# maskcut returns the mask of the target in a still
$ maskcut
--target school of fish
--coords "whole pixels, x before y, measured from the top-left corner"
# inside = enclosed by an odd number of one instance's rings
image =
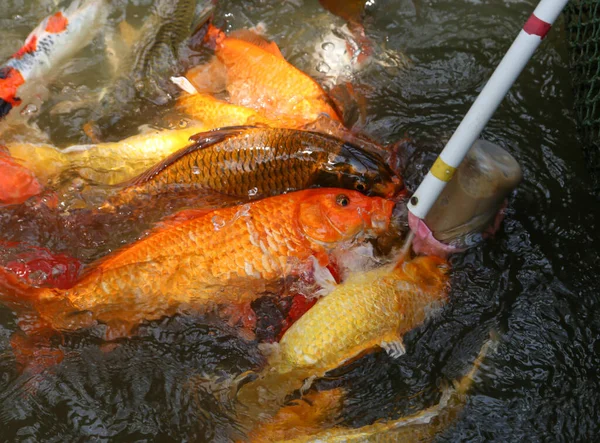
[[[28,337],[59,335],[101,324],[105,326],[104,340],[133,336],[142,323],[178,314],[217,312],[228,322],[251,334],[256,323],[252,303],[262,297],[300,297],[307,301],[303,312],[296,312],[278,343],[270,344],[265,366],[240,376],[233,384],[237,415],[252,441],[380,441],[382,435],[395,441],[403,424],[443,413],[445,403],[389,423],[376,423],[358,432],[329,426],[341,407],[344,389],[306,393],[313,380],[367,353],[382,349],[395,359],[407,352],[401,339],[409,331],[424,323],[449,297],[449,264],[435,256],[384,257],[376,246],[379,239],[392,236],[400,247],[403,233],[395,231],[397,208],[404,204],[407,192],[400,175],[389,165],[390,151],[343,126],[343,112],[320,84],[286,60],[277,44],[254,30],[241,29],[226,33],[211,22],[209,15],[219,5],[215,2],[154,0],[145,24],[136,31],[125,21],[118,23],[119,35],[105,33],[122,48],[106,56],[114,71],[81,129],[81,137],[93,143],[60,147],[8,135],[14,121],[26,118],[17,110],[27,105],[37,85],[50,81],[61,65],[108,28],[113,5],[106,0],[72,2],[71,6],[44,19],[0,70],[0,180],[0,302],[14,310],[20,330]],[[138,96],[150,107],[170,107],[174,115],[184,115],[187,123],[178,129],[170,125],[109,142],[114,127],[126,125],[132,101]],[[322,1],[323,7],[346,20],[359,44],[354,59],[361,62],[372,53],[361,20],[365,2]],[[212,59],[184,72],[186,45],[199,42]],[[100,219],[108,236],[113,225],[128,226],[115,244],[98,239],[89,242]],[[77,259],[78,248],[92,244],[103,257],[83,263]],[[12,340],[16,355],[34,356],[23,337]],[[68,243],[60,230],[74,221],[80,225]],[[296,392],[309,401],[302,406],[286,404],[286,397]],[[368,271],[357,265],[364,250],[372,255]],[[102,199],[86,197],[87,189],[101,189]],[[457,392],[462,396],[470,386],[466,376]],[[302,419],[307,427],[304,435],[297,430]],[[25,369],[42,366],[25,360]]]

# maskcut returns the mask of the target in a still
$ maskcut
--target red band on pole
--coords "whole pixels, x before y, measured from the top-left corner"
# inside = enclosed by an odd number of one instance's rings
[[[524,25],[523,30],[527,33],[531,35],[535,35],[539,36],[543,40],[550,29],[552,25],[540,19],[536,15],[532,14]]]

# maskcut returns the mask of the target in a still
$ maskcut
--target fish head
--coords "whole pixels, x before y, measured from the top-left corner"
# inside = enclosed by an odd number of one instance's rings
[[[441,296],[445,294],[448,287],[448,280],[449,264],[445,259],[435,256],[430,255],[428,256],[418,256],[411,260],[406,262],[402,262],[398,265],[401,267],[400,272],[403,274],[402,279],[408,281],[412,281],[421,289],[429,293],[435,293]]]
[[[6,67],[0,68],[0,120],[4,118],[11,110],[14,107],[18,106],[22,101],[16,96],[18,88],[25,83],[25,81],[19,71],[11,67]]]
[[[317,182],[322,186],[333,186],[356,190],[368,196],[393,197],[405,192],[403,182],[379,156],[369,152],[350,143],[344,143],[339,151],[330,154],[328,161],[323,164],[319,171]]]
[[[356,191],[333,188],[322,188],[305,191],[306,197],[300,202],[298,218],[302,230],[305,236],[314,241],[321,243],[329,244],[351,239],[362,233],[381,234],[387,230],[390,223],[394,202],[378,197],[368,197]]]

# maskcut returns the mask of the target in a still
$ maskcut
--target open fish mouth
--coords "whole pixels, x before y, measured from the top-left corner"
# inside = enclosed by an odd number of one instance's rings
[[[374,233],[379,234],[386,232],[390,225],[393,210],[395,206],[395,202],[385,199],[380,199],[373,201],[373,206],[371,212],[363,216],[368,225]]]
[[[374,231],[379,233],[380,232],[385,232],[387,229],[389,225],[389,219],[382,216],[383,217],[374,216],[371,221],[371,226]]]

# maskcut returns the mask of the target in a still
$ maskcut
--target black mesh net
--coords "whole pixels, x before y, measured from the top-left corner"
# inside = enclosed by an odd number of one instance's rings
[[[587,164],[594,181],[593,185],[597,195],[600,190],[600,34],[600,0],[571,0],[566,9],[566,21],[571,58],[572,78],[575,94],[575,105],[580,137],[582,142]]]

